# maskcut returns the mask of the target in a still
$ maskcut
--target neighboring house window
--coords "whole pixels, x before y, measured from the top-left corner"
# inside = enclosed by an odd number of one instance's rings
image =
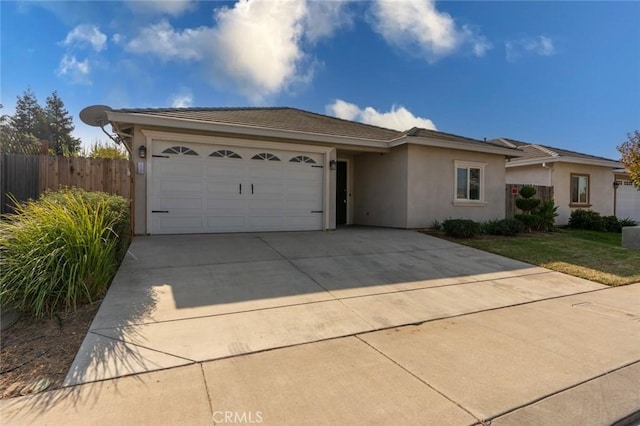
[[[281,161],[278,157],[273,154],[269,153],[260,153],[255,155],[251,158],[254,160],[258,160],[275,161]]]
[[[571,174],[570,190],[571,198],[571,205],[589,206],[589,175],[575,174]]]
[[[468,202],[477,203],[484,202],[484,175],[485,163],[477,163],[457,161],[455,163],[455,201],[460,202]]]
[[[198,153],[191,149],[187,147],[181,146],[176,146],[164,150],[162,153],[171,154],[193,155],[198,155]]]
[[[239,159],[243,158],[240,155],[233,151],[229,150],[218,150],[209,155],[210,157],[227,158]]]

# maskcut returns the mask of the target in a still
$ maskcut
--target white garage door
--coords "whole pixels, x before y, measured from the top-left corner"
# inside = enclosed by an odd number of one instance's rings
[[[617,182],[619,185],[616,191],[616,216],[621,219],[624,218],[630,218],[634,220],[638,223],[640,223],[640,192],[636,186],[629,180],[621,180]]]
[[[151,234],[238,232],[296,230],[321,230],[323,222],[323,154],[256,148],[248,148],[158,141],[153,144],[151,179]]]

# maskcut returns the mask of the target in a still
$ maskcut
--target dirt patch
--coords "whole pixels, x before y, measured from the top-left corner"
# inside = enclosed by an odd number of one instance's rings
[[[45,390],[52,390],[60,387],[68,371],[96,313],[100,305],[100,301],[93,304],[81,307],[74,313],[62,314],[49,318],[36,320],[23,317],[7,330],[3,331],[0,341],[0,399],[12,398],[29,392],[50,382]]]

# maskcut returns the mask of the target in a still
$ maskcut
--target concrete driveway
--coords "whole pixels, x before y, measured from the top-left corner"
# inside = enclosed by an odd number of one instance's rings
[[[464,247],[410,231],[357,228],[328,232],[184,236],[136,238],[87,336],[66,380],[70,384],[84,384],[0,402],[0,414],[3,424],[194,424],[334,425],[339,424],[494,424],[498,425],[575,424],[611,424],[640,410],[640,284],[611,288]]]
[[[307,232],[140,237],[135,239],[99,311],[67,377],[66,384],[77,384],[306,343],[514,305],[602,288],[597,284],[473,249],[411,231],[369,228],[351,228],[328,232]]]

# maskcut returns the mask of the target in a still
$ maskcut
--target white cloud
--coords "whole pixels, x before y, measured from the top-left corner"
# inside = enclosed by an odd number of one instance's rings
[[[57,72],[58,76],[63,76],[69,78],[72,83],[80,84],[91,85],[91,81],[89,77],[90,68],[88,59],[79,62],[74,55],[65,54],[61,60]]]
[[[514,62],[526,55],[553,56],[556,52],[553,40],[549,37],[544,36],[540,36],[531,38],[524,38],[516,40],[512,40],[505,42],[506,59],[510,62]]]
[[[214,11],[215,25],[195,28],[176,29],[166,20],[143,28],[125,45],[128,51],[141,54],[151,54],[165,61],[201,61],[206,67],[207,77],[220,86],[229,86],[230,82],[243,94],[256,102],[261,102],[264,97],[289,89],[294,85],[307,83],[313,76],[315,62],[313,57],[306,52],[305,45],[333,35],[338,29],[351,24],[351,19],[345,8],[345,3],[341,1],[320,2],[303,0],[240,0],[232,7],[221,7]]]
[[[67,34],[66,38],[60,43],[64,46],[79,46],[83,47],[88,45],[97,52],[99,52],[106,48],[107,36],[99,30],[98,26],[87,24],[82,24],[77,26]]]
[[[167,20],[163,20],[158,23],[142,28],[137,36],[126,44],[126,50],[135,53],[147,53],[152,54],[165,61],[174,60],[197,60],[202,59],[204,48],[208,39],[212,37],[212,29],[205,27],[200,27],[193,29],[186,29],[181,31],[175,30]]]
[[[193,106],[193,94],[191,90],[187,88],[182,88],[179,92],[171,96],[170,102],[173,108],[185,108]]]
[[[323,38],[331,37],[338,29],[352,27],[353,23],[353,16],[347,9],[347,2],[340,0],[312,0],[307,2],[307,12],[305,18],[305,38],[313,43]]]
[[[416,116],[408,110],[402,106],[392,106],[390,111],[386,112],[380,112],[372,107],[367,107],[363,109],[356,105],[339,99],[337,99],[334,103],[326,106],[327,113],[336,117],[347,120],[358,121],[363,123],[396,130],[403,131],[416,127],[425,129],[436,130],[436,126],[431,119]]]
[[[178,16],[195,8],[195,0],[156,0],[154,1],[130,1],[126,2],[127,6],[135,13],[145,15],[159,15],[157,14],[165,15]]]
[[[376,0],[372,5],[372,26],[388,43],[413,55],[424,57],[430,63],[435,62],[441,58],[452,54],[466,45],[470,46],[473,54],[477,56],[482,56],[491,48],[491,44],[482,36],[475,33],[469,26],[463,26],[460,30],[451,15],[437,10],[435,6],[435,0]]]

